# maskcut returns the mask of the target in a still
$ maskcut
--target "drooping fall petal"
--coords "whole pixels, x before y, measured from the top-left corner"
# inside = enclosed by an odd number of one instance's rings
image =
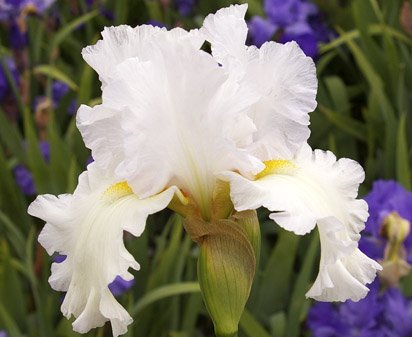
[[[44,220],[46,224],[39,237],[39,241],[51,256],[55,252],[67,256],[62,263],[53,263],[49,281],[53,289],[67,292],[61,307],[63,314],[68,318],[73,314],[76,318],[72,326],[76,332],[84,333],[95,327],[101,326],[110,319],[114,336],[124,334],[132,319],[125,309],[119,304],[110,291],[108,285],[118,276],[130,281],[134,276],[128,271],[129,267],[139,271],[139,265],[126,249],[123,242],[123,232],[127,231],[136,236],[140,236],[144,229],[147,216],[166,207],[177,189],[173,187],[159,194],[143,200],[134,194],[126,182],[116,181],[113,177],[99,170],[94,163],[79,177],[79,184],[73,195],[65,194],[57,197],[50,195],[39,196],[29,207],[29,213]]]
[[[356,199],[358,187],[364,178],[364,172],[357,162],[344,158],[337,161],[332,153],[318,150],[312,151],[306,144],[291,161],[275,160],[266,162],[267,168],[255,177],[253,181],[233,172],[227,172],[221,177],[230,181],[232,200],[236,209],[240,211],[264,206],[273,212],[269,216],[285,229],[300,235],[307,234],[318,224],[321,243],[321,257],[319,274],[314,284],[307,294],[308,297],[326,301],[343,301],[349,299],[356,301],[364,297],[368,290],[365,285],[375,279],[376,271],[381,269],[380,265],[365,255],[357,248],[360,234],[368,215],[366,202]]]

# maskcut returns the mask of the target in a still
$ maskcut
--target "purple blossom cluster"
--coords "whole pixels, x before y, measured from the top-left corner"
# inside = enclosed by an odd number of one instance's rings
[[[338,305],[318,302],[311,308],[308,318],[307,325],[313,333],[313,337],[412,337],[412,298],[405,298],[397,287],[391,287],[384,291],[380,291],[380,283],[377,279],[372,285],[369,293],[366,298],[358,302],[349,301]],[[412,223],[412,194],[395,181],[387,181],[379,180],[374,183],[372,190],[364,199],[368,202],[370,215],[360,242],[360,247],[366,254],[375,259],[383,259],[386,240],[381,234],[381,226],[386,216],[396,211],[402,218]],[[407,261],[411,263],[412,251],[412,235],[410,232],[403,243],[407,253]]]
[[[56,109],[59,105],[61,102],[70,91],[70,90],[69,86],[65,83],[61,81],[53,81],[52,86],[51,99],[53,108]],[[78,106],[77,102],[74,98],[70,103],[67,109],[67,111],[68,115],[72,116],[74,115],[76,111]],[[38,104],[42,102],[45,98],[44,96],[39,96],[35,98],[34,106],[34,110],[36,110]]]
[[[196,0],[175,0],[174,4],[179,13],[183,16],[187,16],[191,14],[196,3]]]
[[[327,42],[333,34],[324,22],[321,14],[315,4],[307,0],[264,0],[264,10],[267,17],[265,18],[258,16],[252,17],[249,23],[250,42],[259,47],[265,42],[273,39],[276,34],[280,43],[285,43],[293,40],[298,43],[307,56],[314,57],[318,54],[318,46],[319,42]]]
[[[1,59],[0,72],[0,102],[2,102],[7,99],[7,97],[11,95],[11,88],[9,84],[9,81],[6,74],[6,70],[8,70],[13,77],[15,83],[18,85],[20,80],[16,65],[13,59],[8,57]],[[7,66],[7,69],[3,68]]]
[[[24,195],[31,196],[36,194],[36,190],[31,171],[23,164],[19,164],[14,167],[13,171],[16,182],[19,187],[21,191]],[[39,141],[39,147],[41,152],[46,162],[49,162],[50,158],[50,147],[48,142],[44,141]]]
[[[408,337],[412,336],[412,300],[403,296],[399,289],[395,288],[391,288],[384,292],[379,292],[379,282],[376,281],[372,286],[370,291],[367,297],[358,302],[349,301],[339,305],[335,305],[331,303],[319,302],[314,305],[310,311],[308,318],[308,326],[313,333],[313,337]]]
[[[15,49],[20,49],[27,45],[28,41],[27,32],[27,27],[25,27],[25,18],[30,14],[42,15],[56,0],[0,0],[0,21],[9,26],[9,31],[10,45]]]
[[[393,212],[397,212],[402,218],[407,220],[412,224],[412,193],[407,190],[395,181],[387,181],[379,180],[374,183],[372,190],[365,198],[369,206],[369,211],[370,215],[366,224],[365,230],[363,231],[361,239],[359,243],[361,250],[374,259],[382,259],[386,243],[386,239],[380,235],[381,225],[386,216]],[[412,263],[412,235],[411,231],[404,241],[404,245],[406,252],[406,258],[408,263]]]
[[[20,189],[24,195],[31,196],[36,194],[36,190],[32,174],[26,166],[22,164],[19,164],[14,167],[13,171],[16,182]],[[58,81],[54,81],[52,85],[52,104],[53,108],[56,108],[64,97],[70,90],[68,86],[64,82]],[[50,161],[50,147],[48,142],[42,139],[39,143],[39,147],[45,161],[48,162]],[[68,108],[67,113],[70,115],[74,115],[77,107],[77,102],[73,99]],[[40,96],[35,99],[34,109],[35,111],[37,106],[45,97]],[[0,93],[1,91],[1,72],[0,74]],[[1,101],[1,95],[0,98]]]

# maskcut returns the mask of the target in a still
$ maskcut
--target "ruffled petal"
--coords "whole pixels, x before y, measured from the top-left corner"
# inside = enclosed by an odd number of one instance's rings
[[[136,236],[140,236],[144,229],[147,216],[163,209],[168,205],[177,188],[172,187],[161,193],[146,199],[139,199],[131,190],[127,183],[117,181],[102,171],[93,163],[79,178],[79,184],[73,195],[61,195],[57,197],[50,195],[39,196],[30,206],[28,211],[32,215],[45,220],[46,224],[39,236],[39,241],[51,256],[54,252],[68,256],[62,263],[52,263],[52,272],[49,281],[53,289],[67,292],[61,307],[63,314],[69,319],[73,314],[76,318],[73,324],[74,331],[84,333],[110,320],[114,337],[125,333],[132,319],[125,309],[118,303],[107,286],[118,276],[130,281],[134,276],[128,271],[129,267],[139,271],[139,265],[125,247],[123,241],[123,231],[127,231]]]
[[[128,181],[135,192],[144,198],[162,190],[165,185],[176,185],[192,196],[199,205],[204,205],[210,202],[215,181],[215,173],[224,170],[252,171],[256,173],[264,167],[261,161],[248,154],[242,146],[250,140],[255,129],[253,123],[247,115],[247,110],[257,98],[229,78],[225,71],[219,67],[211,56],[180,40],[173,39],[169,36],[157,36],[156,45],[149,52],[148,61],[142,61],[137,58],[131,58],[117,66],[115,78],[103,89],[103,105],[105,109],[121,110],[119,117],[121,124],[118,128],[118,136],[111,136],[114,142],[120,143],[124,150],[124,159],[117,166],[115,175]],[[88,143],[96,153],[103,150],[94,149],[94,145],[103,145],[107,138],[106,129],[94,127],[93,139]]]
[[[202,27],[200,31],[211,44],[212,54],[217,61],[227,67],[233,65],[233,63],[241,63],[247,57],[245,44],[248,30],[244,17],[247,10],[247,4],[241,5],[232,5],[229,7],[220,9],[214,14],[209,14],[205,19]]]
[[[102,33],[103,39],[98,41],[95,45],[86,47],[82,51],[83,58],[99,75],[100,79],[104,85],[109,82],[111,78],[116,66],[128,58],[133,57],[139,57],[142,52],[148,45],[152,37],[167,29],[164,28],[154,27],[150,25],[144,25],[133,28],[127,25],[121,25],[116,27],[105,27]]]
[[[82,51],[83,58],[97,72],[102,83],[103,87],[110,81],[115,71],[116,66],[129,58],[136,57],[144,59],[147,52],[151,47],[153,41],[157,35],[169,35],[173,38],[178,39],[191,44],[198,49],[202,46],[204,39],[197,29],[188,31],[178,27],[167,32],[166,28],[161,28],[149,25],[143,25],[133,28],[127,25],[121,25],[114,27],[105,27],[102,33],[103,39],[98,41],[95,45],[86,47]]]
[[[121,125],[119,115],[123,112],[115,109],[110,109],[101,105],[97,105],[91,108],[91,107],[85,105],[81,105],[76,116],[76,123],[79,130],[87,147],[92,150],[92,156],[101,168],[106,168],[113,167],[121,161],[124,156],[122,139],[124,131]]]
[[[253,135],[253,140],[248,148],[251,153],[263,160],[267,160],[275,158],[291,158],[296,151],[306,142],[310,135],[308,114],[316,108],[317,79],[315,66],[313,60],[305,55],[296,42],[281,44],[274,42],[267,42],[259,49],[253,46],[249,47],[245,44],[248,29],[244,17],[247,5],[232,5],[206,17],[203,26],[200,31],[211,44],[213,57],[220,63],[230,76],[260,98],[249,111],[249,115],[256,127],[256,131]]]
[[[316,108],[317,81],[315,64],[311,58],[307,57],[296,43],[279,44],[275,42],[268,42],[261,47],[248,62],[243,82],[247,87],[261,98],[252,108],[250,115],[258,130],[254,135],[253,142],[249,149],[253,154],[264,160],[276,158],[291,158],[296,151],[305,144],[310,135],[309,124],[309,113]]]
[[[255,180],[249,180],[234,172],[226,172],[220,177],[231,182],[231,198],[237,211],[257,208],[263,206],[274,212],[269,216],[282,227],[301,235],[309,232],[318,224],[321,242],[321,258],[319,275],[307,296],[326,301],[342,301],[347,299],[358,300],[366,295],[367,289],[364,285],[374,279],[376,271],[381,269],[380,265],[366,256],[357,249],[361,231],[368,216],[366,201],[356,199],[358,188],[364,177],[364,172],[360,165],[354,161],[345,158],[337,161],[332,153],[318,150],[312,151],[306,144],[291,161],[275,160],[267,163],[267,169],[258,175]]]

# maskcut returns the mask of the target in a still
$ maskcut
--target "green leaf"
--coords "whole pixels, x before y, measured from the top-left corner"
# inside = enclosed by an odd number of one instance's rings
[[[244,3],[248,4],[248,9],[247,11],[248,15],[253,16],[264,16],[265,14],[263,9],[262,2],[259,0],[241,0],[240,3]]]
[[[286,304],[288,300],[291,283],[296,252],[299,241],[299,237],[287,231],[281,230],[277,243],[272,252],[262,274],[256,280],[258,288],[258,292],[256,302],[252,307],[247,307],[254,312],[258,318],[265,317],[283,308]]]
[[[342,80],[336,76],[327,76],[324,80],[326,86],[328,90],[329,95],[333,104],[333,108],[337,113],[347,115],[350,109],[350,104],[346,87]]]
[[[383,121],[384,129],[384,138],[381,133],[377,135],[383,143],[383,153],[384,157],[382,158],[383,172],[384,178],[391,179],[395,174],[396,146],[397,132],[398,126],[394,110],[384,91],[380,88],[373,88],[368,97],[368,103],[370,111],[372,115],[371,119]]]
[[[53,184],[53,192],[57,194],[60,193],[66,192],[69,176],[69,172],[70,166],[66,164],[69,157],[70,159],[70,154],[66,144],[59,133],[55,120],[54,113],[50,119],[48,126],[48,136],[50,147],[50,161],[49,165],[50,169],[50,177]]]
[[[8,332],[10,336],[17,337],[25,337],[21,332],[17,323],[15,322],[4,304],[6,302],[0,302],[0,320]]]
[[[149,292],[138,301],[133,308],[131,312],[131,316],[134,317],[138,315],[144,309],[154,303],[160,300],[170,297],[184,294],[195,293],[200,293],[200,285],[196,282],[183,282],[179,283],[171,284],[157,288]]]
[[[92,19],[99,14],[98,10],[94,10],[79,17],[67,24],[62,27],[54,36],[51,42],[51,48],[50,50],[52,54],[62,41],[63,41],[76,29],[83,24],[84,24]]]
[[[4,240],[0,240],[0,303],[5,303],[7,306],[7,313],[0,314],[0,323],[3,319],[3,324],[8,324],[10,329],[16,330],[16,333],[19,334],[18,327],[22,328],[26,326],[25,306],[26,302],[22,292],[23,286],[20,277],[13,266],[11,262],[12,259],[7,242]],[[14,321],[18,326],[13,326]],[[0,311],[4,311],[6,308],[2,308]],[[12,322],[11,319],[15,320]],[[6,316],[10,315],[10,317]]]
[[[330,51],[336,50],[336,48],[340,47],[348,43],[348,42],[356,40],[360,38],[360,33],[357,29],[345,32],[341,32],[339,37],[326,44],[320,46],[320,54],[326,53]],[[381,25],[375,24],[370,24],[368,27],[369,34],[373,36],[378,35],[382,35],[384,30],[389,34],[400,41],[407,44],[412,45],[412,40],[402,32],[391,27],[384,27],[384,29]]]
[[[240,326],[244,333],[249,337],[271,337],[270,335],[259,323],[247,309],[245,309],[241,317],[240,324]]]
[[[3,144],[5,145],[6,149],[10,150],[13,155],[17,157],[20,163],[25,163],[25,156],[24,152],[22,148],[23,144],[23,140],[20,133],[17,128],[15,124],[12,124],[6,115],[2,108],[0,111],[0,138]]]
[[[29,110],[25,108],[23,117],[24,121],[24,133],[26,137],[27,143],[27,158],[29,167],[31,172],[32,172],[36,189],[39,194],[43,193],[52,192],[52,187],[49,174],[49,169],[41,152],[39,148],[35,127],[34,128],[32,117]]]
[[[67,84],[68,87],[74,91],[78,91],[78,87],[71,78],[56,67],[52,65],[39,65],[34,68],[34,74],[41,74],[62,82],[66,84]]]
[[[270,317],[270,324],[272,333],[272,337],[281,337],[285,334],[286,322],[286,316],[283,310]]]
[[[23,235],[16,224],[12,222],[10,218],[0,210],[0,228],[4,228],[10,241],[13,245],[14,248],[21,258],[24,258],[25,254],[24,248],[25,244],[25,240]]]
[[[87,64],[83,66],[83,70],[81,75],[79,92],[78,99],[78,103],[81,104],[87,104],[90,100],[92,96],[93,81],[94,81],[96,75],[95,74],[92,68]]]
[[[0,191],[2,192],[0,195],[0,207],[2,211],[10,217],[13,217],[14,221],[20,229],[27,228],[28,220],[28,216],[26,212],[27,205],[25,199],[16,184],[15,179],[11,171],[11,165],[7,162],[3,152],[3,150],[0,146]]]
[[[406,114],[403,114],[400,118],[398,126],[397,135],[396,158],[396,175],[397,179],[406,189],[411,190],[411,183],[410,160],[410,147],[408,147],[408,143],[406,135]]]
[[[368,59],[357,44],[351,40],[346,41],[346,42],[354,57],[360,69],[365,76],[370,86],[373,88],[377,87],[382,88],[383,86],[382,80],[375,70],[371,64]],[[345,34],[344,32],[340,31],[341,36]]]
[[[307,308],[304,303],[310,301],[305,298],[305,294],[309,289],[312,274],[316,265],[316,258],[318,253],[319,241],[318,234],[313,234],[312,238],[300,271],[296,280],[291,298],[288,309],[287,322],[284,337],[299,337],[299,329],[300,323],[303,317],[306,316],[305,308]]]
[[[368,141],[367,140],[367,132],[366,128],[364,124],[351,117],[346,115],[340,114],[320,104],[319,104],[318,108],[320,112],[322,112],[329,121],[335,125],[340,129],[350,135],[364,142]]]
[[[165,236],[169,233],[167,230],[162,232],[163,236],[159,240],[159,246],[158,244],[154,264],[154,269],[150,276],[150,279],[148,285],[148,289],[150,290],[168,282],[175,274],[175,265],[176,261],[181,254],[181,245],[183,228],[182,224],[181,217],[175,214],[171,217],[166,225],[171,231],[171,235],[169,238]]]

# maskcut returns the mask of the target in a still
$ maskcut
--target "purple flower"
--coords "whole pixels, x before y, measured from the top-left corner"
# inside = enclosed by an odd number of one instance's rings
[[[380,228],[385,217],[391,213],[396,212],[403,218],[412,223],[412,193],[408,191],[395,181],[389,180],[390,181],[378,180],[373,185],[371,192],[365,198],[369,206],[369,211],[370,215],[367,221],[365,230],[359,243],[361,250],[371,257],[376,259],[383,258],[386,241],[380,234]],[[412,233],[409,233],[404,243],[407,253],[407,261],[412,264]]]
[[[50,145],[47,141],[43,140],[42,140],[40,141],[39,142],[39,147],[45,161],[48,162],[50,161]]]
[[[11,22],[9,32],[9,39],[11,47],[15,49],[19,49],[25,47],[28,43],[28,36],[27,32],[22,32],[16,22]]]
[[[13,59],[11,58],[5,58],[0,66],[0,101],[2,101],[7,95],[11,93],[11,89],[9,85],[9,82],[6,75],[3,65],[7,67],[11,73],[17,85],[19,82],[19,75],[15,64]]]
[[[259,16],[253,16],[248,25],[251,43],[259,47],[264,43],[271,40],[273,36],[277,29],[277,26],[270,22],[270,21],[263,18]]]
[[[308,56],[314,58],[317,56],[318,52],[318,41],[314,35],[309,33],[301,34],[290,34],[286,33],[281,36],[280,41],[281,43],[285,43],[290,41],[294,41],[297,42],[307,57]]]
[[[275,32],[279,32],[281,44],[291,41],[296,41],[307,55],[313,58],[317,56],[319,42],[326,42],[331,38],[332,34],[325,24],[323,19],[319,13],[318,9],[314,3],[304,0],[265,0],[264,7],[267,19],[257,17],[253,17],[249,23],[249,40],[258,47],[266,41],[271,40]]]
[[[412,300],[404,297],[401,293],[398,288],[390,288],[385,294],[383,298],[383,302],[385,310],[384,320],[385,324],[384,326],[385,336],[390,337],[408,337],[412,336]]]
[[[56,1],[54,0],[4,0],[0,2],[0,10],[2,10],[4,16],[5,14],[9,15],[9,18],[13,17],[15,18],[20,15],[20,13],[28,8],[34,9],[37,13],[41,14]]]
[[[166,25],[159,21],[151,19],[152,20],[147,21],[147,24],[152,25],[152,26],[161,28],[166,27]]]
[[[0,0],[0,20],[9,24],[9,37],[11,46],[15,49],[19,49],[25,47],[28,42],[27,28],[24,22],[25,17],[30,14],[43,14],[45,10],[56,0]]]
[[[312,3],[308,2],[304,0],[265,0],[264,5],[265,12],[272,23],[282,27],[286,27],[297,22],[306,21],[309,16],[317,13],[317,7]]]
[[[0,332],[0,337],[8,337],[6,332],[3,330],[1,331]]]
[[[314,337],[353,337],[357,336],[366,337],[408,337],[412,336],[412,299],[404,297],[398,288],[390,287],[383,293],[379,293],[379,281],[375,281],[372,285],[369,293],[366,298],[356,303],[350,301],[334,306],[330,304],[319,303],[313,306],[308,316],[307,326],[312,330]],[[371,191],[365,198],[369,206],[370,215],[363,235],[360,241],[360,249],[372,258],[383,259],[386,241],[380,234],[380,228],[386,216],[393,212],[397,212],[402,218],[412,222],[412,194],[395,181],[387,181],[379,180],[374,183]],[[409,234],[404,243],[407,252],[408,262],[412,259],[412,234]]]
[[[54,81],[52,85],[52,96],[53,106],[56,108],[64,97],[70,90],[67,84],[61,81]],[[76,99],[73,99],[70,103],[67,109],[67,111],[68,115],[73,116],[75,113],[78,105]]]
[[[16,182],[23,194],[27,196],[31,196],[36,194],[36,190],[32,174],[28,168],[21,164],[19,164],[14,167],[13,171]],[[42,154],[46,162],[49,162],[50,158],[50,146],[47,141],[41,140],[39,143],[39,147]]]
[[[52,86],[52,92],[51,96],[53,108],[57,108],[62,100],[65,96],[70,90],[69,86],[65,83],[61,81],[53,81]],[[75,113],[78,106],[76,99],[73,99],[69,104],[68,108],[67,106],[67,111],[68,115],[73,116]],[[37,96],[34,101],[34,109],[35,111],[40,103],[44,102],[45,98],[44,96],[43,96]]]
[[[348,301],[344,303],[336,305],[329,303],[317,302],[310,310],[307,321],[307,325],[312,332],[314,337],[386,337],[385,330],[388,326],[386,321],[382,319],[386,317],[386,295],[379,294],[379,284],[376,280],[372,285],[369,293],[365,298],[358,302]]]
[[[53,81],[52,86],[52,98],[54,105],[56,105],[57,106],[63,97],[69,92],[69,88],[67,84],[61,81]]]
[[[175,0],[175,5],[180,15],[184,16],[188,16],[193,10],[196,0]]]
[[[36,194],[36,190],[34,184],[32,175],[30,171],[24,166],[19,164],[14,167],[13,171],[17,185],[19,186],[21,191],[26,195],[29,196]]]
[[[75,115],[76,111],[78,107],[78,104],[76,99],[73,99],[70,103],[67,110],[68,115],[72,116]]]
[[[130,289],[134,284],[134,279],[127,281],[120,277],[121,276],[116,276],[116,277],[113,282],[109,284],[109,288],[113,295],[115,296],[119,296]]]

